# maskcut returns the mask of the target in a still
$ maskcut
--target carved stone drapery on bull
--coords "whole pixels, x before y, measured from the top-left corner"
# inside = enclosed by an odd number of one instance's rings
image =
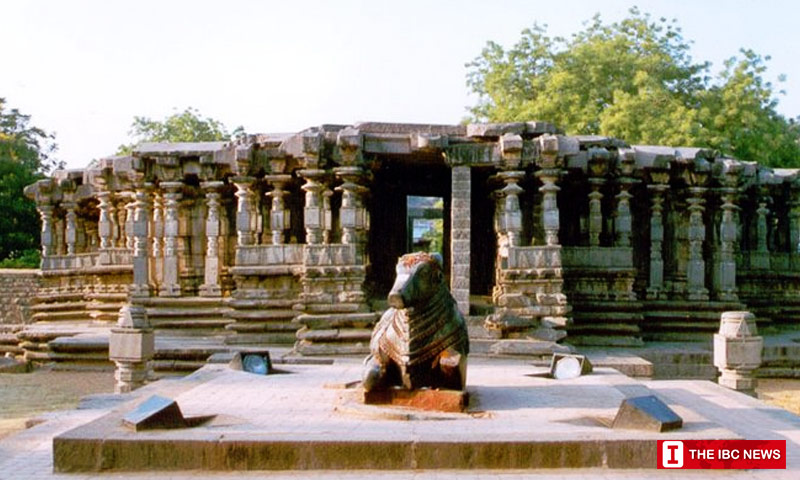
[[[367,359],[362,383],[365,391],[375,390],[400,385],[408,389],[427,387],[463,390],[466,382],[466,365],[469,348],[469,341],[465,322],[445,284],[441,256],[424,253],[414,253],[401,256],[396,267],[397,277],[388,298],[390,308],[384,313],[373,332],[370,344],[371,355]]]

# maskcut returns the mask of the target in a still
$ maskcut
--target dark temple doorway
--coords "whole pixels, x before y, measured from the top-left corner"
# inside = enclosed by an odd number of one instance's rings
[[[370,264],[367,280],[368,289],[371,297],[381,299],[386,297],[394,281],[397,258],[404,254],[425,249],[425,240],[420,233],[424,228],[425,220],[437,220],[435,211],[441,206],[441,251],[445,265],[445,272],[449,277],[450,242],[451,170],[444,162],[440,155],[416,155],[412,157],[380,157],[379,167],[374,173],[374,180],[371,186],[371,198],[369,203],[370,223],[368,249]],[[431,237],[427,247],[438,247]],[[415,223],[417,227],[417,236],[413,231]]]

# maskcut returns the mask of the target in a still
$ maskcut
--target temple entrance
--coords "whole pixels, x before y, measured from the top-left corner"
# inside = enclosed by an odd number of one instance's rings
[[[425,156],[415,156],[411,159],[403,158],[382,158],[371,188],[372,195],[369,203],[370,223],[368,250],[370,261],[367,283],[372,298],[385,298],[393,283],[395,276],[395,266],[399,256],[414,251],[438,251],[443,255],[446,275],[449,276],[450,242],[451,170],[438,155]]]

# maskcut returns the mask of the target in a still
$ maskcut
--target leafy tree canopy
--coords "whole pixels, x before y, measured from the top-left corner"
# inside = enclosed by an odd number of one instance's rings
[[[0,217],[0,265],[38,267],[39,219],[34,202],[24,197],[23,192],[24,187],[43,177],[45,173],[62,166],[53,157],[56,147],[53,135],[30,125],[30,116],[22,114],[16,109],[7,109],[5,98],[0,98],[0,209],[3,213]]]
[[[222,122],[208,117],[203,117],[197,109],[189,107],[182,112],[176,112],[160,121],[138,116],[134,117],[129,133],[134,142],[130,144],[119,146],[118,154],[129,154],[137,144],[144,142],[193,142],[226,140],[230,138],[244,133],[242,127],[237,128],[230,134]]]
[[[523,31],[520,40],[509,50],[490,40],[477,58],[468,64],[467,85],[478,97],[477,105],[470,109],[474,120],[499,122],[533,120],[546,120],[561,126],[570,134],[598,134],[614,136],[635,144],[655,144],[708,147],[737,158],[775,166],[800,166],[800,130],[797,119],[786,119],[776,111],[778,92],[763,77],[769,57],[763,57],[748,49],[726,61],[721,72],[712,77],[709,62],[695,63],[689,55],[690,48],[675,20],[654,19],[633,7],[625,19],[607,25],[597,14],[569,39],[547,36],[546,26],[536,25]]]

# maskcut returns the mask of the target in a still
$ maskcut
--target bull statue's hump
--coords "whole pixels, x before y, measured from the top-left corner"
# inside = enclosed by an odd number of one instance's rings
[[[395,282],[388,296],[389,309],[384,313],[373,332],[370,344],[371,353],[366,362],[363,383],[365,391],[392,387],[396,385],[411,389],[426,387],[463,390],[466,382],[466,362],[469,351],[469,342],[465,321],[445,283],[442,261],[438,254],[413,253],[401,256],[397,264]]]

